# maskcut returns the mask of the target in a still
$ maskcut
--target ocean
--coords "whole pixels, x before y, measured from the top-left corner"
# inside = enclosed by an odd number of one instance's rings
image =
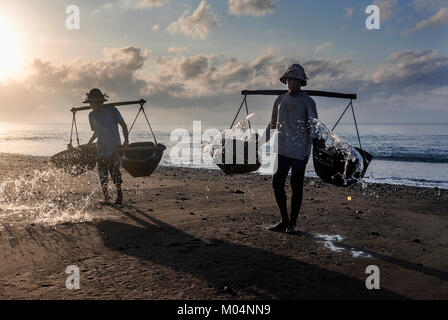
[[[375,157],[366,174],[365,181],[372,182],[448,189],[448,123],[442,124],[385,124],[361,123],[359,126],[363,148]],[[70,123],[34,123],[0,122],[0,152],[42,156],[50,156],[65,149],[70,139]],[[164,143],[168,147],[161,164],[167,166],[174,165],[170,158],[170,149],[178,142],[169,140],[173,129],[182,128],[191,132],[193,123],[175,126],[154,126],[156,136],[159,143]],[[346,141],[357,147],[357,140],[355,128],[350,124],[340,124],[336,132]],[[152,140],[146,124],[138,122],[135,127],[130,138],[130,142]],[[81,143],[86,143],[92,134],[87,123],[81,121],[78,125]],[[315,176],[311,160],[308,165],[306,175]],[[188,166],[216,169],[214,165],[192,164]],[[216,125],[212,127],[219,130],[224,129],[228,125]],[[271,174],[263,169],[259,174]],[[76,146],[76,139],[72,142]],[[211,127],[203,127],[204,130]]]

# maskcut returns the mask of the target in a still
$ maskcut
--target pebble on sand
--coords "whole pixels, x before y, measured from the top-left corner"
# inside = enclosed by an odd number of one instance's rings
[[[236,295],[235,293],[230,286],[224,286],[224,292],[232,295]]]

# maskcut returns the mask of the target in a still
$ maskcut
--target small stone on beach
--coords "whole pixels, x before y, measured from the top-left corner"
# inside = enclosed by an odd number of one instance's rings
[[[230,286],[224,286],[224,288],[223,288],[225,293],[232,294],[230,295],[235,295],[235,293]]]

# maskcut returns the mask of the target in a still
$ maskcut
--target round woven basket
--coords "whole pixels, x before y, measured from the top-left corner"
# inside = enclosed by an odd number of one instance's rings
[[[132,177],[148,177],[154,172],[161,160],[166,147],[161,144],[155,144],[152,142],[138,142],[136,143],[132,143],[127,146],[118,147],[116,150],[120,156],[122,166]]]

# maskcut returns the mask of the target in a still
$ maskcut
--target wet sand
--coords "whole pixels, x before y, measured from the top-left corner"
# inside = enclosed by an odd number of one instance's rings
[[[265,228],[279,220],[269,178],[253,174],[233,177],[224,176],[220,171],[161,167],[149,178],[135,179],[124,173],[125,206],[100,206],[95,173],[74,179],[64,174],[38,176],[34,170],[44,171],[51,167],[47,158],[0,154],[0,182],[9,179],[9,191],[2,190],[0,206],[0,299],[350,299],[448,299],[448,191],[442,190],[386,185],[368,185],[366,189],[360,187],[340,188],[307,178],[302,211],[299,220],[300,235],[292,235],[269,232]],[[380,267],[380,290],[368,291],[365,286],[366,268],[369,264]],[[80,290],[71,291],[65,288],[66,268],[69,264],[80,267]],[[339,252],[330,251],[330,244],[314,238],[318,235],[340,235],[344,239],[333,244]],[[20,204],[13,200],[15,194],[25,202],[36,201],[39,206],[14,210]],[[36,185],[29,186],[19,177],[35,178]],[[353,257],[351,251],[363,251],[363,257]],[[71,217],[70,204],[78,211]],[[69,212],[60,218],[58,209]],[[14,179],[23,181],[12,186]]]

